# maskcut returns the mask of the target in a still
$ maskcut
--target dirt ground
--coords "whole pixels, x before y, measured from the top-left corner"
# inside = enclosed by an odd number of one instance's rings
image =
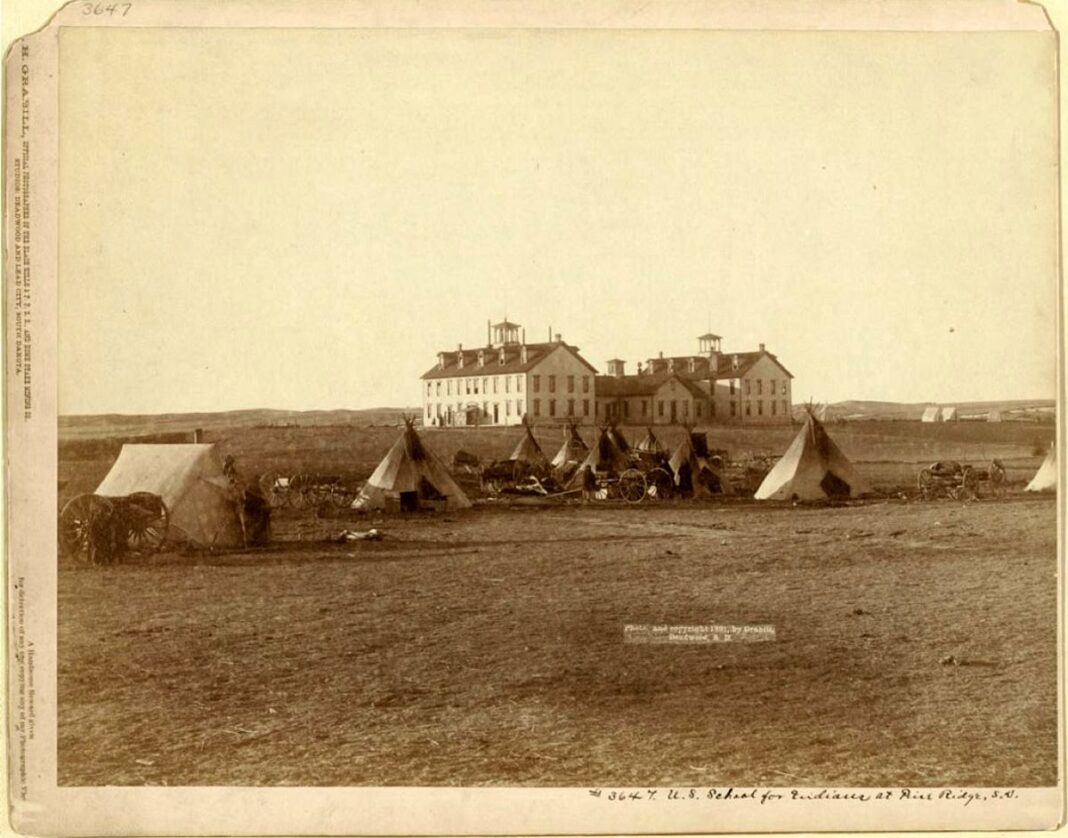
[[[1028,786],[1056,782],[1056,500],[1013,493],[1002,499],[973,502],[884,500],[837,507],[685,502],[658,505],[479,508],[448,515],[317,518],[313,512],[284,511],[274,522],[276,545],[261,551],[220,555],[158,555],[146,563],[101,568],[61,564],[59,578],[59,783],[66,785],[655,785]],[[623,643],[625,625],[773,624],[774,642],[652,646]],[[347,527],[383,529],[385,540],[337,544],[325,540]]]

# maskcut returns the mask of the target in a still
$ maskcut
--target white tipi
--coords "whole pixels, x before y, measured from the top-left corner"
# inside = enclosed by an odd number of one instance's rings
[[[463,491],[455,482],[445,467],[422,443],[414,428],[414,420],[406,418],[404,431],[379,464],[352,504],[352,508],[362,510],[386,508],[388,501],[396,502],[400,510],[413,510],[433,502],[443,503],[445,509],[450,510],[471,507],[471,502]]]
[[[1025,487],[1025,491],[1041,492],[1046,491],[1057,491],[1057,461],[1055,443],[1052,443],[1045,459],[1030,483]]]
[[[784,455],[769,472],[755,494],[755,499],[814,500],[836,497],[857,497],[871,490],[852,464],[830,438],[819,421],[810,412],[804,425]]]

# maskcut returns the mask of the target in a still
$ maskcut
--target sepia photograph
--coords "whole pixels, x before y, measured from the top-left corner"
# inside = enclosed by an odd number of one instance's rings
[[[1061,784],[1058,505],[1060,288],[1057,40],[1040,6],[1000,3],[1019,24],[952,32],[854,25],[826,28],[617,24],[381,25],[308,16],[260,26],[214,9],[207,25],[165,25],[182,3],[70,3],[48,29],[11,47],[6,72],[8,447],[17,416],[49,453],[26,468],[46,499],[21,514],[41,546],[25,590],[54,607],[53,673],[16,631],[14,684],[32,707],[34,678],[53,704],[56,790],[184,787],[565,790],[586,806],[647,806],[688,796],[704,832],[729,804],[866,802],[901,805],[922,821],[924,803],[995,807]],[[47,34],[54,110],[25,104],[45,73],[23,69]],[[53,118],[54,160],[11,138]],[[49,166],[54,205],[31,210],[30,166]],[[54,276],[33,263],[54,242]]]

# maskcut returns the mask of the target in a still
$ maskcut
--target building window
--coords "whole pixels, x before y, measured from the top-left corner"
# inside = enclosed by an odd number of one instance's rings
[[[510,394],[511,388],[510,386],[511,382],[511,378],[506,376],[504,380],[505,386],[505,392]]]
[[[772,416],[777,415],[777,410],[778,404],[773,398],[770,402]]]
[[[623,403],[623,413],[624,417],[629,417],[629,402],[625,401]]]
[[[568,399],[568,405],[567,416],[574,416],[574,407],[575,403],[574,399]]]
[[[781,389],[781,394],[784,395],[788,395],[788,383],[787,381],[783,381]]]
[[[516,416],[522,416],[523,414],[522,403],[522,399],[516,399]]]
[[[426,390],[426,395],[429,397],[431,394],[431,383],[427,381]]]
[[[498,391],[498,377],[494,377],[493,382],[493,392],[495,395]]]
[[[506,357],[504,348],[501,348],[499,352],[498,361],[499,365],[504,365],[506,361]]]
[[[756,381],[757,389],[757,393],[758,395],[762,395],[763,387],[762,388],[763,381],[759,379]]]
[[[758,415],[763,415],[763,400],[758,400],[757,405],[758,411]]]
[[[589,416],[589,399],[583,399],[583,416]]]
[[[771,379],[769,383],[770,384],[769,391],[770,396],[776,394],[776,379]]]
[[[511,416],[511,401],[505,399],[505,410],[506,416]]]
[[[700,418],[702,414],[702,407],[700,402],[695,402],[695,416]]]
[[[734,418],[737,414],[737,403],[734,401],[730,401],[730,416]]]
[[[583,393],[589,393],[589,376],[583,376]]]
[[[452,393],[452,383],[451,379],[446,382],[447,388],[447,395],[451,395]]]
[[[572,394],[575,390],[575,379],[574,375],[567,375],[567,392]]]
[[[533,413],[535,417],[540,416],[540,399],[533,399]]]
[[[658,401],[658,413],[659,417],[664,417],[664,412],[665,406],[664,401],[660,400],[662,401]]]
[[[516,375],[516,392],[522,392],[523,377],[520,375]]]
[[[548,375],[549,383],[549,393],[556,393],[556,375]]]
[[[642,413],[642,417],[646,417],[648,414],[648,404],[649,406],[648,400],[641,400]]]
[[[482,403],[482,416],[488,416],[488,402],[484,401]]]
[[[549,415],[554,418],[556,414],[556,399],[549,399]]]
[[[729,383],[729,389],[730,395],[735,395],[736,391],[736,381],[732,378]]]
[[[745,395],[751,395],[751,380],[747,379],[745,381]]]
[[[782,402],[782,410],[784,415],[789,415],[789,410],[788,401],[784,399]]]
[[[745,413],[748,417],[752,415],[752,405],[750,401],[745,402]]]
[[[689,401],[682,401],[682,415],[684,419],[688,418],[689,414]]]
[[[470,395],[471,393],[471,379],[465,379],[465,394]]]
[[[540,375],[533,375],[532,377],[533,393],[540,393]]]
[[[440,381],[436,383],[435,388],[436,395],[440,396],[441,394],[441,383]]]
[[[714,417],[716,414],[716,403],[713,399],[710,403],[710,417]]]
[[[473,379],[473,394],[479,394],[479,379],[475,378],[477,379]]]

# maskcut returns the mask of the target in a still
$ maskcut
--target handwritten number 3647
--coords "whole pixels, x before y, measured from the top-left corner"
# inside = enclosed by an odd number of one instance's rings
[[[83,15],[105,15],[112,16],[119,13],[122,16],[126,16],[132,7],[132,3],[111,4],[86,2],[82,4]]]

